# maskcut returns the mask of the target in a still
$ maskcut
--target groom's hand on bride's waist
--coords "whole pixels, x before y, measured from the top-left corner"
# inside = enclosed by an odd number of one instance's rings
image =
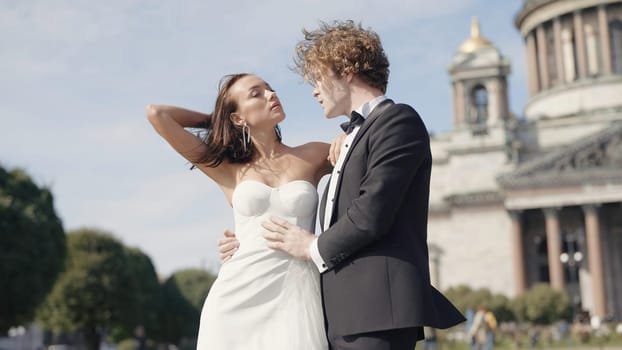
[[[298,259],[305,260],[310,260],[310,246],[315,237],[314,234],[288,222],[282,218],[276,217],[271,217],[269,221],[265,221],[261,224],[266,230],[262,236],[267,240],[268,247],[275,249],[280,250],[289,254]]]
[[[236,237],[234,232],[228,229],[224,230],[224,237],[218,241],[218,247],[220,259],[221,263],[224,263],[232,258],[233,254],[238,250],[239,246],[239,242]]]

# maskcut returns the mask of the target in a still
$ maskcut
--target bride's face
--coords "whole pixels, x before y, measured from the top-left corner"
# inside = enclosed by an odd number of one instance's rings
[[[250,128],[272,128],[285,118],[285,114],[278,98],[274,90],[262,79],[254,75],[249,75],[242,78],[233,85],[230,90],[231,95],[237,102],[238,108],[234,115],[237,124],[245,122]]]

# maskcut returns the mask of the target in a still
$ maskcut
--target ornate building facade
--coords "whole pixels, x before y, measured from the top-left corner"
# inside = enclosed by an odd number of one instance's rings
[[[622,320],[622,0],[525,0],[514,21],[525,42],[530,97],[524,107],[524,117],[518,118],[509,112],[507,77],[510,73],[510,63],[492,43],[481,35],[477,21],[472,22],[471,36],[461,45],[449,67],[454,100],[453,131],[432,138],[434,163],[432,176],[429,233],[433,278],[440,289],[460,284],[486,288],[511,296],[521,293],[536,283],[545,282],[558,289],[566,290],[574,304],[596,316]]]

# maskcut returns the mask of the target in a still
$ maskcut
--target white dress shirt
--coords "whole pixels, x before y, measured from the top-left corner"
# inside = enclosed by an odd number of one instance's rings
[[[332,216],[337,184],[345,160],[347,155],[350,150],[350,146],[355,138],[360,129],[360,125],[355,127],[351,133],[347,135],[342,144],[336,164],[334,166],[328,186],[328,193],[326,197],[325,216],[319,220],[323,220],[323,228],[328,230]],[[325,263],[319,252],[318,241],[317,237],[311,242],[310,255],[312,260],[318,268],[320,273],[327,270]],[[387,97],[383,95],[375,98],[365,103],[354,111],[358,112],[363,118],[367,118],[369,115],[378,104],[387,99]]]

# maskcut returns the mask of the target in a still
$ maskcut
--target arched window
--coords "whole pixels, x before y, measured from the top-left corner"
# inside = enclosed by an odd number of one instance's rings
[[[609,23],[610,31],[611,55],[612,60],[613,72],[616,74],[622,74],[622,20],[614,20]]]
[[[475,124],[485,124],[488,118],[488,93],[485,87],[481,85],[477,85],[473,90],[472,97],[474,108],[474,115],[471,116],[471,122]]]

